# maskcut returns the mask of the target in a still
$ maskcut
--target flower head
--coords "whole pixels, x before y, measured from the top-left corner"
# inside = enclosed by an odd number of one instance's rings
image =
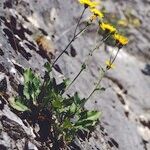
[[[105,31],[107,31],[111,33],[113,33],[117,31],[116,28],[111,25],[107,23],[103,23],[103,21],[100,25],[101,29]]]
[[[114,69],[115,67],[115,66],[110,60],[106,60],[105,64],[106,64],[107,69]]]
[[[121,35],[117,33],[115,34],[113,35],[115,36],[113,36],[116,41],[123,46],[127,44],[129,40],[124,36]]]
[[[94,1],[88,0],[79,0],[80,4],[84,4],[86,6],[84,7],[89,7],[93,8],[97,6],[99,3]]]
[[[94,15],[99,17],[100,19],[104,17],[103,13],[97,9],[95,8],[91,8],[90,10]]]

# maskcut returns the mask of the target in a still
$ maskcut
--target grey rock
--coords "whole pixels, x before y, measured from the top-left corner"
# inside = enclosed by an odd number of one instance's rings
[[[150,94],[150,80],[149,76],[144,75],[141,71],[150,60],[149,45],[149,35],[150,31],[149,26],[150,21],[149,17],[150,1],[146,0],[140,1],[141,0],[123,1],[102,1],[105,7],[110,11],[124,17],[123,11],[129,7],[132,8],[132,13],[142,21],[142,24],[140,28],[133,28],[131,25],[128,31],[129,37],[131,41],[128,46],[122,49],[119,54],[115,63],[117,68],[108,72],[102,82],[102,86],[106,88],[106,91],[101,93],[99,92],[95,93],[86,104],[87,109],[96,109],[102,111],[102,118],[100,119],[100,123],[90,139],[85,141],[80,140],[76,140],[77,145],[83,150],[100,149],[104,150],[108,149],[131,150],[148,150],[150,143],[150,128],[148,123],[150,120],[150,104],[149,100]],[[17,93],[18,84],[23,83],[22,74],[22,70],[27,67],[29,67],[43,76],[44,71],[43,64],[47,61],[48,57],[47,53],[40,53],[42,52],[35,41],[35,37],[39,34],[45,34],[53,43],[57,49],[56,56],[63,50],[71,38],[78,18],[83,8],[74,0],[65,1],[59,0],[51,0],[39,1],[41,0],[25,1],[21,0],[15,1],[1,0],[0,5],[0,27],[0,72],[4,74],[3,79],[6,78],[7,84],[7,94],[11,96]],[[30,147],[34,149],[38,149],[37,145],[30,127],[26,127],[22,121],[9,108],[6,101],[0,113],[0,119],[1,117],[0,128],[1,135],[0,142],[0,146],[5,149],[22,149],[25,147]],[[93,27],[71,44],[76,54],[74,58],[70,56],[71,48],[68,48],[68,55],[64,54],[57,63],[61,69],[64,76],[54,70],[54,75],[60,80],[65,77],[74,78],[79,71],[81,66],[93,45],[96,31],[96,27]],[[86,71],[84,71],[67,92],[72,94],[76,91],[79,91],[81,97],[87,97],[92,90],[99,76],[100,65],[104,66],[105,60],[109,58],[112,48],[107,46],[105,51],[105,47],[103,44],[98,52],[97,50],[91,59]],[[83,21],[87,18],[89,13],[87,11],[83,19]],[[12,128],[12,132],[6,130],[10,127]],[[104,133],[101,127],[102,125],[105,131]],[[83,22],[80,28],[84,25],[84,22]],[[11,20],[10,24],[8,20]]]

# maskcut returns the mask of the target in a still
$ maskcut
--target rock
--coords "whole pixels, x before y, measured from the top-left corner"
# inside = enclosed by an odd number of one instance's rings
[[[1,92],[6,92],[7,88],[7,81],[4,75],[2,73],[0,76],[0,92],[3,93]]]
[[[142,69],[143,74],[148,75],[150,75],[150,65],[148,64],[146,64],[144,69]]]
[[[32,133],[32,129],[28,127],[26,127],[23,123],[20,118],[18,118],[15,114],[11,112],[7,106],[6,106],[1,110],[0,111],[0,132],[1,132],[0,136],[1,140],[0,141],[1,149],[5,149],[9,150],[14,149],[23,149],[27,147],[28,149],[32,149],[36,150],[38,145],[36,141],[34,141],[34,139],[35,135]],[[31,143],[34,142],[34,144]]]
[[[53,46],[49,49],[57,49],[55,56],[56,58],[69,42],[73,34],[77,19],[82,11],[83,7],[73,0],[66,1],[58,0],[47,0],[43,1],[37,0],[21,0],[15,1],[5,0],[1,0],[0,5],[0,71],[2,75],[0,77],[0,85],[2,82],[2,91],[6,91],[6,95],[1,94],[0,103],[0,149],[39,149],[41,143],[37,142],[30,126],[25,126],[25,123],[10,110],[8,102],[8,98],[17,94],[19,84],[23,82],[22,71],[26,68],[31,68],[39,74],[43,76],[44,72],[43,64],[47,61],[53,61],[47,53],[44,53],[35,40],[35,36],[42,35],[50,40]],[[96,92],[85,105],[89,109],[97,109],[103,113],[100,123],[91,137],[84,141],[77,139],[74,146],[84,150],[98,149],[123,150],[147,150],[150,146],[150,129],[149,125],[150,117],[150,104],[149,100],[150,94],[150,79],[147,74],[148,70],[147,66],[141,73],[141,71],[149,61],[150,56],[149,49],[149,0],[139,0],[127,1],[102,1],[107,10],[117,14],[123,17],[127,16],[123,12],[130,6],[132,9],[131,14],[138,18],[142,23],[140,27],[133,28],[133,26],[129,25],[128,33],[131,40],[128,46],[122,49],[119,54],[115,63],[116,69],[108,72],[102,82],[102,86],[106,88],[106,92]],[[59,81],[63,78],[61,72],[67,78],[73,79],[79,71],[81,66],[93,45],[96,31],[95,25],[77,39],[68,50],[73,57],[65,54],[59,60],[54,74]],[[68,91],[69,94],[79,90],[81,97],[88,97],[90,92],[93,90],[94,84],[97,80],[99,76],[100,65],[104,66],[105,60],[109,58],[113,48],[115,53],[117,51],[114,48],[102,45],[99,50],[94,53],[87,68],[75,82]],[[87,19],[89,13],[88,10],[82,20]],[[81,27],[85,24],[83,20]]]

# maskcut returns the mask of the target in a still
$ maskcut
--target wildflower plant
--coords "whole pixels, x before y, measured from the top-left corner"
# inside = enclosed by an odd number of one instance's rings
[[[52,148],[56,150],[56,147],[62,148],[67,147],[68,144],[77,136],[79,131],[83,131],[90,132],[92,128],[96,125],[101,114],[101,113],[95,110],[90,111],[84,108],[84,105],[88,99],[90,99],[95,92],[99,90],[103,91],[105,90],[100,84],[107,71],[114,68],[114,62],[121,48],[128,43],[128,39],[119,33],[116,28],[112,25],[103,21],[104,15],[101,11],[97,8],[98,4],[96,1],[88,0],[79,0],[79,3],[84,6],[83,10],[79,18],[73,34],[72,38],[68,44],[57,57],[52,64],[48,63],[48,62],[44,64],[45,69],[45,73],[44,78],[39,77],[30,69],[24,70],[24,82],[23,87],[21,91],[15,98],[11,99],[10,103],[12,108],[16,110],[20,116],[28,121],[33,127],[38,124],[40,129],[37,133],[37,137],[42,141],[46,141],[50,140],[52,144]],[[66,51],[74,40],[84,32],[92,23],[92,21],[96,18],[97,20],[98,33],[102,33],[100,40],[96,41],[93,47],[90,51],[84,62],[82,63],[80,71],[78,73],[70,83],[71,84],[67,84],[67,80],[63,80],[59,85],[51,73],[53,68],[58,60]],[[110,39],[116,44],[113,46],[118,47],[118,49],[114,57],[112,54],[105,64],[105,67],[101,67],[100,76],[94,88],[89,95],[85,98],[80,98],[78,93],[76,91],[73,96],[67,95],[64,96],[64,94],[76,80],[84,70],[86,70],[89,62],[89,58],[92,57],[94,52],[103,44]],[[79,26],[86,9],[88,9],[92,14],[92,19],[89,20],[84,28],[78,31]]]
[[[45,72],[44,81],[42,81],[40,77],[33,73],[31,69],[26,69],[24,72],[24,83],[22,91],[19,95],[11,100],[11,106],[21,114],[21,116],[25,116],[25,114],[29,114],[25,118],[28,122],[32,122],[32,125],[39,124],[41,130],[38,132],[40,140],[44,140],[49,138],[53,141],[53,145],[59,145],[61,148],[60,144],[63,143],[63,147],[64,146],[71,142],[77,134],[77,132],[82,131],[87,131],[94,126],[97,122],[99,118],[101,113],[97,111],[89,111],[84,108],[84,103],[85,105],[86,100],[85,98],[81,99],[77,92],[72,96],[63,97],[62,94],[66,87],[66,83],[65,79],[61,84],[56,84],[55,79],[51,77],[51,67],[49,63],[46,63],[45,66],[46,70]],[[47,129],[48,134],[41,136],[44,129]]]

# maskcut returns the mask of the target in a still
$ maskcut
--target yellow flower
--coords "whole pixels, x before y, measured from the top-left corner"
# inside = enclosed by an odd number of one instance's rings
[[[95,7],[100,3],[98,2],[97,2],[89,0],[79,0],[80,4],[84,4],[86,8],[87,7],[91,7],[91,8]]]
[[[106,60],[105,64],[107,65],[107,69],[114,69],[115,67],[116,66],[112,63],[111,62],[110,60]]]
[[[108,31],[111,33],[118,31],[116,30],[117,29],[112,26],[112,25],[105,23],[102,22],[100,25],[100,27],[103,29],[101,30]]]
[[[115,34],[114,35],[114,39],[122,45],[126,45],[127,44],[129,40],[124,36],[121,35],[117,33]]]
[[[97,9],[95,8],[91,8],[90,10],[93,14],[94,12],[94,15],[99,17],[100,19],[104,17],[103,13]]]

